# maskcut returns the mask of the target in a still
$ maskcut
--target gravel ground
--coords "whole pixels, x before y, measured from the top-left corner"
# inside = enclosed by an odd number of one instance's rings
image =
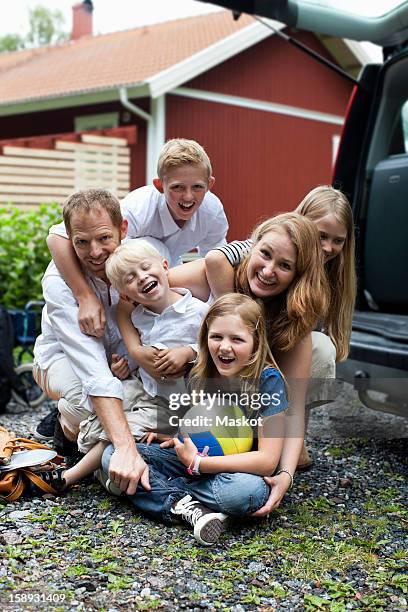
[[[351,390],[345,390],[333,405],[313,410],[310,422],[308,443],[314,462],[312,469],[296,476],[295,486],[278,511],[263,521],[246,520],[234,524],[215,547],[208,549],[198,546],[189,531],[182,527],[167,528],[134,513],[125,500],[111,497],[90,480],[60,498],[33,498],[0,507],[0,547],[2,558],[0,570],[0,605],[3,610],[164,610],[228,609],[232,612],[286,610],[406,610],[408,597],[406,529],[408,524],[406,508],[408,493],[406,485],[408,421],[362,408]],[[17,433],[26,435],[47,412],[47,406],[28,412],[10,404],[7,414],[0,415],[0,422]]]

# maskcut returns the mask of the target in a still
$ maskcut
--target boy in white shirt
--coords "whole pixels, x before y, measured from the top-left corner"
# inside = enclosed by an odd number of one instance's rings
[[[143,240],[133,240],[120,245],[106,262],[106,274],[113,287],[129,300],[139,303],[132,313],[132,321],[137,329],[143,345],[154,346],[158,349],[157,368],[162,374],[159,382],[140,368],[141,381],[135,378],[124,381],[125,400],[123,404],[130,431],[136,441],[146,437],[151,432],[172,433],[169,418],[173,413],[169,408],[170,394],[186,392],[183,374],[187,364],[196,359],[196,342],[202,320],[208,308],[206,304],[194,298],[188,290],[170,288],[167,277],[168,263],[152,245]],[[96,414],[92,414],[80,424],[78,447],[81,452],[86,453],[85,457],[73,467],[66,470],[59,468],[55,473],[37,472],[47,483],[60,490],[76,482],[99,467],[102,454],[109,441],[109,437],[103,428]],[[127,347],[131,349],[133,338],[124,336]],[[120,480],[113,480],[113,484],[120,488]]]
[[[228,225],[222,204],[218,198],[210,191],[214,183],[210,161],[204,149],[195,141],[183,139],[174,139],[168,141],[164,146],[159,157],[157,168],[158,178],[153,180],[153,185],[142,187],[129,193],[121,203],[123,216],[128,222],[128,238],[150,236],[161,240],[170,252],[170,267],[181,262],[181,255],[197,246],[200,255],[204,256],[209,250],[225,244]],[[104,313],[98,300],[85,281],[70,244],[67,240],[63,224],[52,228],[47,242],[54,260],[60,272],[72,290],[79,305],[78,317],[81,331],[89,335],[102,336],[105,323]]]

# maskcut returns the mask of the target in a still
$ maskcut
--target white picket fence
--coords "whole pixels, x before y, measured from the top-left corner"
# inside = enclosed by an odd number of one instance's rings
[[[120,199],[130,191],[130,152],[126,138],[111,137],[87,134],[81,134],[81,142],[56,141],[54,150],[11,146],[5,146],[0,157],[0,205],[11,203],[16,204],[20,208],[29,208],[41,203],[58,202],[62,204],[67,196],[78,189],[91,188],[104,188],[110,190]]]

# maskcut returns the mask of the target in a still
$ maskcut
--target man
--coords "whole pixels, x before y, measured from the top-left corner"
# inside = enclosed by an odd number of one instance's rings
[[[119,201],[106,190],[89,189],[77,192],[68,198],[63,209],[63,216],[68,235],[89,284],[104,306],[107,323],[104,336],[100,338],[93,337],[82,334],[78,325],[78,303],[52,261],[43,277],[43,290],[45,303],[42,319],[42,333],[37,340],[34,351],[35,358],[34,375],[37,382],[51,398],[58,400],[59,419],[56,430],[60,427],[67,440],[75,443],[80,422],[95,412],[115,449],[110,471],[110,480],[129,495],[135,492],[139,479],[144,488],[149,489],[148,468],[138,453],[124,415],[122,404],[123,388],[119,378],[125,378],[128,372],[126,360],[121,356],[121,341],[115,318],[115,312],[119,297],[118,293],[110,287],[106,277],[105,262],[126,235],[128,222],[122,219]]]

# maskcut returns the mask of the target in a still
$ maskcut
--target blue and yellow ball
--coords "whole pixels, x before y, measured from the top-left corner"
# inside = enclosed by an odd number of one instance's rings
[[[190,438],[200,453],[204,450],[205,446],[209,446],[208,456],[221,456],[248,452],[252,449],[253,441],[253,432],[251,426],[244,422],[245,414],[237,405],[213,406],[210,410],[208,405],[200,404],[189,409],[184,416],[179,431],[179,437],[182,441],[186,435]]]

